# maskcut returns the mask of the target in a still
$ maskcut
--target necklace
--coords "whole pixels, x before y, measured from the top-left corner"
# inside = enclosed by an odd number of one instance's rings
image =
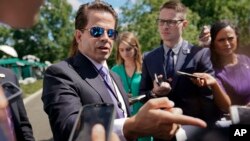
[[[131,87],[132,89],[132,82],[134,78],[135,74],[135,72],[136,68],[135,68],[132,76],[130,80],[129,80],[128,76],[126,72],[125,65],[124,66],[124,72],[126,80],[126,83],[128,87],[128,92],[130,95],[132,91]]]

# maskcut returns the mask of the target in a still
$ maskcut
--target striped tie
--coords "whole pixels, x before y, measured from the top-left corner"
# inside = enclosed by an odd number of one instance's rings
[[[169,49],[168,53],[167,51],[166,66],[166,76],[169,81],[170,79],[170,83],[171,82],[174,76],[174,51],[173,53],[172,49]]]
[[[99,70],[99,74],[101,75],[105,82],[105,86],[107,87],[109,94],[111,97],[115,107],[116,111],[116,118],[124,118],[124,113],[121,107],[121,103],[118,100],[117,93],[116,95],[115,89],[108,71],[105,67],[101,67]]]

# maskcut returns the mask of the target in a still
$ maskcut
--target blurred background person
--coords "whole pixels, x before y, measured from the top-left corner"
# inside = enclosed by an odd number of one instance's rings
[[[8,136],[6,132],[6,130],[4,130],[4,128],[7,118],[6,109],[8,106],[8,101],[4,94],[3,89],[0,85],[0,140],[3,141],[8,140],[6,139]]]
[[[139,90],[141,79],[142,60],[141,49],[139,41],[135,35],[131,32],[124,32],[119,34],[116,45],[116,65],[111,68],[111,70],[119,75],[122,81],[124,89],[128,94],[130,98],[133,97],[139,96]],[[132,115],[136,114],[140,108],[143,104],[139,101],[135,103],[131,103],[131,111]],[[149,141],[152,139],[149,137],[143,137],[145,138],[140,138],[137,140],[142,141]]]
[[[129,95],[129,97],[134,97],[139,95],[139,87],[141,79],[142,58],[139,41],[138,40],[136,36],[131,32],[124,32],[120,34],[119,35],[116,47],[116,65],[112,67],[111,71],[113,71],[119,75],[123,83],[123,85],[126,91]],[[142,105],[142,103],[136,102],[138,103],[134,103],[131,109],[132,114],[134,115],[139,109]]]
[[[39,10],[39,9],[43,2],[43,0],[14,0],[10,1],[6,0],[1,0],[0,3],[0,22],[8,25],[14,28],[28,28],[35,24]],[[6,111],[8,112],[2,115],[8,119],[8,125],[10,128],[10,133],[13,138],[9,140],[24,141],[34,141],[33,133],[31,125],[28,119],[24,105],[23,100],[21,97],[7,106],[7,105],[2,103],[5,97],[1,96],[1,103],[2,107],[6,106],[5,110],[3,113]],[[1,82],[2,83],[9,81],[19,86],[17,79],[17,78],[14,73],[11,72],[11,70],[0,67],[0,73],[5,75],[5,78],[2,79]]]
[[[4,128],[3,130],[9,131],[9,137],[13,137],[13,138],[9,140],[23,141],[35,141],[33,134],[32,127],[29,121],[23,101],[22,97],[19,97],[12,102],[5,108],[6,112],[6,117],[5,123],[9,123],[2,128]],[[18,86],[19,86],[19,84],[16,75],[9,69],[5,69],[7,68],[0,67],[0,73],[5,75],[5,76],[0,82],[2,84],[5,82],[12,82]]]

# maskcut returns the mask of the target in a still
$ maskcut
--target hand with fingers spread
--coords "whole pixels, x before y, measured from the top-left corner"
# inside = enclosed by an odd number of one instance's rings
[[[161,139],[171,139],[175,134],[179,126],[179,124],[184,124],[193,125],[201,127],[206,127],[206,123],[203,121],[199,119],[183,115],[181,115],[181,111],[182,110],[173,108],[174,104],[173,102],[168,99],[169,98],[163,97],[165,98],[157,98],[149,100],[148,102],[144,104],[136,115],[132,117],[127,119],[125,122],[123,130],[125,137],[129,140],[135,139],[139,136],[146,136],[150,135]]]

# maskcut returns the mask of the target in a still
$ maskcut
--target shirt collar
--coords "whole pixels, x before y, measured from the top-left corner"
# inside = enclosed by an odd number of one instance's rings
[[[102,63],[99,63],[95,61],[86,55],[84,53],[83,55],[88,58],[97,69],[98,71],[101,67],[105,67],[107,71],[108,70],[109,70],[106,60]]]
[[[175,55],[179,53],[180,50],[182,45],[183,39],[179,39],[181,40],[172,48],[172,52],[173,51]],[[165,56],[166,55],[170,48],[164,45],[163,44],[164,52]]]

